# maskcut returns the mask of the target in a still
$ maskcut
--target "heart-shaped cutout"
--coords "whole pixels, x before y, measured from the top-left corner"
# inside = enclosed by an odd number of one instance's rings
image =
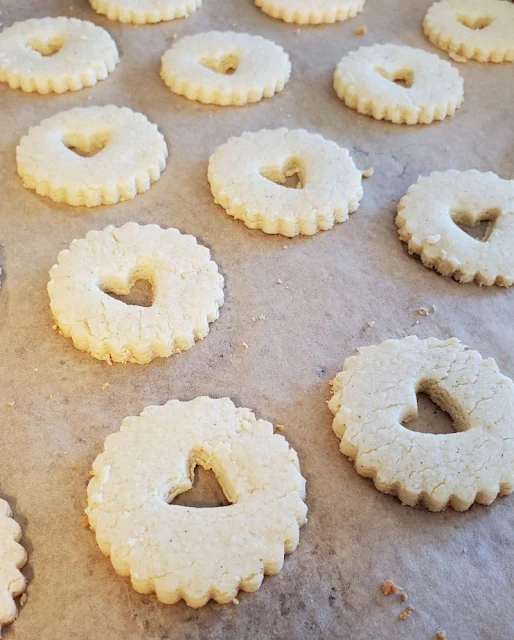
[[[231,504],[227,499],[213,471],[204,469],[199,463],[195,468],[192,488],[180,494],[172,500],[171,504],[184,507],[203,508],[211,508],[228,506]]]
[[[101,131],[87,135],[82,132],[68,132],[63,138],[63,144],[71,151],[76,154],[86,158],[93,157],[102,151],[107,145],[111,137],[109,131]]]
[[[27,47],[36,53],[46,57],[54,55],[60,51],[64,42],[62,36],[55,36],[47,40],[43,40],[36,38],[32,38],[26,41],[25,43]]]
[[[289,158],[282,167],[262,167],[260,170],[261,175],[268,180],[280,186],[288,188],[299,189],[303,188],[304,184],[304,177],[302,167],[300,161],[296,158]]]
[[[129,290],[118,287],[112,287],[105,286],[101,287],[102,291],[111,297],[130,306],[151,307],[154,300],[154,293],[152,284],[148,280],[142,279],[138,279]]]
[[[230,53],[218,58],[213,57],[203,58],[200,62],[203,66],[219,74],[226,75],[232,75],[237,70],[239,63],[239,59],[238,55],[234,53]]]

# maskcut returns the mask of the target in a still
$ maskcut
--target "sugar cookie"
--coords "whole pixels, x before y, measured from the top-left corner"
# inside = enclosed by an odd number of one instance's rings
[[[152,183],[158,180],[166,165],[167,147],[163,137],[156,125],[148,121],[146,117],[127,108],[109,105],[78,108],[56,114],[30,129],[28,135],[23,137],[17,149],[18,172],[26,188],[35,190],[39,195],[46,196],[57,202],[65,202],[74,206],[84,205],[89,207],[129,200],[149,189]]]
[[[284,128],[276,130],[264,130],[246,133],[229,141],[216,149],[209,162],[208,176],[215,202],[224,207],[229,215],[241,220],[251,229],[258,228],[269,234],[280,234],[290,237],[300,234],[312,235],[318,231],[331,228],[335,222],[343,222],[358,208],[362,193],[362,174],[356,167],[347,149],[342,148],[333,142],[303,130],[288,130]],[[293,189],[283,186],[287,177],[297,174],[300,188]]]
[[[333,23],[337,21],[343,21],[354,17],[363,10],[366,0],[255,0],[255,4],[265,13],[274,18],[278,18],[288,22],[293,22],[299,24],[312,24]]]
[[[187,17],[198,9],[202,5],[202,0],[89,0],[92,7],[100,14],[105,15],[108,19],[126,23],[142,24],[153,23]]]
[[[418,254],[426,267],[434,269],[446,276],[452,276],[461,283],[475,281],[483,285],[511,286],[514,281],[514,181],[501,179],[492,172],[482,173],[473,170],[461,172],[452,170],[445,172],[434,172],[428,177],[420,177],[415,185],[411,186],[399,204],[396,222],[401,240],[408,244],[409,252]],[[458,227],[456,223],[477,226],[482,221],[491,221],[484,240],[475,239]]]
[[[209,333],[209,324],[219,317],[219,308],[223,303],[223,279],[207,248],[198,244],[194,237],[180,234],[175,228],[164,229],[154,224],[142,226],[131,221],[120,228],[109,226],[101,231],[90,231],[83,240],[73,240],[69,250],[60,251],[57,264],[52,267],[48,287],[51,309],[57,325],[64,337],[71,337],[76,348],[88,352],[96,358],[105,361],[147,363],[156,357],[165,357],[188,349]],[[135,282],[142,279],[151,283],[153,290],[153,304],[149,307],[129,305],[107,294],[127,295]]]
[[[243,33],[213,31],[184,37],[172,45],[162,58],[161,76],[168,87],[175,93],[206,104],[215,104],[223,106],[232,105],[240,106],[267,98],[282,90],[290,77],[291,67],[289,57],[284,50],[273,42],[264,38]]]
[[[346,359],[343,370],[333,381],[333,397],[328,405],[334,415],[333,429],[341,441],[340,447],[343,454],[353,459],[358,473],[371,478],[380,491],[397,495],[403,503],[412,506],[421,500],[431,511],[440,511],[448,505],[457,510],[466,510],[474,503],[491,504],[497,496],[512,493],[514,485],[514,382],[500,373],[494,359],[483,360],[478,352],[469,350],[455,338],[445,341],[435,339],[419,340],[415,335],[401,340],[388,340],[379,345],[360,349],[358,355]],[[415,432],[401,425],[418,417],[416,393],[425,393],[454,419],[456,433],[438,434]]]
[[[408,124],[428,124],[436,120],[441,120],[453,114],[463,101],[463,81],[457,69],[436,55],[406,46],[387,44],[363,47],[346,55],[337,66],[334,76],[334,87],[338,96],[349,107],[376,119]]]
[[[148,406],[139,417],[125,418],[120,431],[107,437],[104,451],[93,463],[94,478],[89,482],[87,514],[101,551],[110,557],[115,570],[122,576],[130,576],[133,588],[140,593],[155,593],[161,602],[171,605],[182,598],[191,607],[202,607],[211,598],[220,603],[232,603],[239,589],[252,593],[260,587],[264,574],[277,574],[282,567],[285,553],[295,551],[299,541],[299,527],[306,522],[305,481],[300,472],[297,455],[282,435],[273,434],[273,426],[269,422],[257,419],[249,409],[235,407],[229,398],[215,399],[200,397],[188,402],[172,400],[163,406]],[[230,504],[226,507],[198,508],[173,505],[174,498],[191,488],[196,464],[214,472]]]
[[[424,19],[424,32],[431,42],[443,50],[447,51],[449,56],[458,61],[473,59],[483,62],[492,62],[499,63],[507,61],[514,61],[514,4],[501,0],[443,0],[431,5]]]
[[[27,555],[25,550],[19,543],[22,535],[20,526],[11,518],[12,514],[8,503],[0,499],[0,633],[2,626],[10,623],[17,617],[17,610],[14,598],[21,595],[26,590],[26,580],[19,570],[24,566],[27,560]]]
[[[95,85],[98,80],[104,80],[115,68],[119,61],[118,51],[115,43],[108,32],[90,22],[72,18],[61,17],[53,18],[48,17],[40,19],[31,19],[13,24],[0,33],[0,82],[8,83],[11,88],[16,89],[20,88],[26,92],[38,92],[42,94],[53,92],[60,94],[69,91],[75,91]]]

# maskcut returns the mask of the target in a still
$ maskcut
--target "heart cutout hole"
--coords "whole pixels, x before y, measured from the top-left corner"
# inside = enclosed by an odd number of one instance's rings
[[[97,155],[106,147],[110,140],[111,134],[107,131],[102,131],[88,136],[82,133],[68,133],[63,136],[63,143],[69,150],[75,154],[85,158],[89,158]]]
[[[386,79],[391,81],[398,85],[406,88],[410,88],[414,81],[414,74],[412,70],[408,69],[401,69],[391,73],[380,67],[376,67],[375,70],[379,74]]]
[[[481,242],[485,242],[489,241],[494,231],[495,226],[498,219],[501,214],[501,210],[497,208],[493,208],[482,212],[478,218],[474,216],[469,212],[465,210],[455,210],[451,212],[451,218],[456,225],[465,233],[473,239]]]
[[[41,40],[37,38],[31,38],[25,42],[26,46],[34,52],[42,56],[47,57],[57,54],[61,49],[64,43],[63,36],[56,36],[47,40]]]
[[[152,284],[148,280],[142,279],[137,279],[131,287],[115,286],[102,286],[101,290],[108,295],[113,298],[130,306],[151,307],[154,299],[154,293]]]
[[[302,167],[298,159],[296,158],[291,158],[286,161],[282,167],[265,167],[260,169],[260,172],[263,177],[280,186],[293,189],[301,189],[304,185],[304,179]]]
[[[193,473],[194,475],[192,488],[180,494],[172,500],[172,504],[178,506],[198,508],[211,508],[228,506],[231,504],[227,499],[213,471],[204,469],[200,464],[196,464]]]
[[[200,62],[201,65],[219,74],[226,75],[233,75],[239,66],[239,58],[237,54],[232,53],[218,58],[210,57],[202,59]]]
[[[456,429],[453,420],[450,415],[441,408],[431,398],[426,392],[420,391],[416,395],[417,405],[416,415],[411,415],[405,418],[402,424],[406,429],[414,432],[439,435],[455,433]]]
[[[492,17],[488,16],[473,17],[464,15],[459,15],[457,19],[459,23],[468,28],[474,30],[481,30],[485,28],[490,25],[492,21]]]

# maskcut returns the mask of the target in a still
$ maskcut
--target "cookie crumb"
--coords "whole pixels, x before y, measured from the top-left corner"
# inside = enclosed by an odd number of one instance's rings
[[[49,400],[53,399],[53,395],[51,393],[48,397],[48,399],[51,399]]]
[[[74,461],[72,461],[70,465],[72,469],[76,469],[78,465],[78,462]]]
[[[392,594],[396,594],[402,589],[390,579],[387,579],[382,583],[381,588],[383,595],[387,596]]]
[[[296,34],[298,35],[302,32],[301,31],[298,27],[296,30]]]
[[[275,427],[277,431],[284,431],[285,429],[285,425],[281,424],[277,424],[276,427]]]
[[[405,610],[399,615],[399,619],[402,620],[407,620],[410,616],[414,610],[414,607],[410,605],[408,606],[407,606]]]
[[[371,328],[375,326],[376,322],[377,321],[372,320],[370,321],[368,321],[365,326],[367,327],[365,328]]]
[[[106,383],[102,384],[102,390],[107,390],[105,389],[109,388],[110,384],[111,383],[105,382]]]
[[[355,29],[353,33],[358,36],[365,35],[367,32],[367,27],[364,25]]]
[[[19,604],[21,607],[25,606],[26,603],[28,598],[26,592],[24,592],[19,599]]]
[[[436,308],[433,305],[430,309],[430,307],[423,306],[425,307],[420,307],[416,312],[418,315],[423,316],[427,316],[434,312]]]
[[[52,485],[50,484],[45,484],[45,488],[46,490],[50,490],[52,487]]]
[[[57,327],[58,328],[56,324],[53,324],[52,327],[53,330],[56,331],[57,331]]]
[[[241,343],[243,348],[246,350],[250,347],[249,346],[246,342],[242,341],[242,343]]]
[[[81,520],[83,527],[89,529],[89,521],[87,515],[83,515]]]
[[[8,407],[14,407],[16,403],[15,401],[10,401],[6,403]]]
[[[262,320],[261,321],[265,320],[265,316],[266,315],[262,314],[258,317],[258,320]]]
[[[38,372],[38,368],[37,367],[33,369],[34,372]]]
[[[436,636],[436,640],[446,640],[446,633],[443,629],[442,631],[437,632]]]
[[[283,284],[283,281],[281,279],[277,279],[276,284],[279,285]]]
[[[239,601],[238,598],[234,597],[236,598],[233,598],[232,603],[235,605],[239,605]]]
[[[288,245],[283,245],[283,250],[287,250],[288,249]]]
[[[362,177],[365,178],[369,178],[373,176],[374,174],[374,169],[373,167],[369,167],[369,168],[362,171]]]
[[[404,591],[402,591],[399,596],[401,600],[401,601],[405,602],[408,598],[408,594]]]

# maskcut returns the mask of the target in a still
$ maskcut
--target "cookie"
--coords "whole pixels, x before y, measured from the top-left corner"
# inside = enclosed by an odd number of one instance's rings
[[[311,235],[321,230],[329,229],[337,222],[343,222],[358,208],[362,193],[362,174],[356,167],[347,149],[342,148],[333,142],[303,130],[289,130],[284,128],[276,130],[264,130],[246,133],[229,141],[216,149],[209,162],[208,175],[215,202],[225,208],[228,214],[243,221],[250,229],[258,228],[269,234],[280,234],[290,237],[300,234]],[[288,188],[284,185],[287,177],[297,175],[300,188]]]
[[[473,170],[460,172],[452,170],[445,172],[434,172],[428,177],[420,177],[415,185],[411,186],[399,203],[396,223],[400,239],[408,244],[409,253],[418,254],[426,267],[435,269],[443,275],[452,277],[461,282],[476,282],[482,285],[512,286],[514,279],[514,181],[501,179],[492,172],[482,173]],[[483,241],[469,235],[459,227],[458,223],[474,227],[482,221],[490,221]]]
[[[202,0],[89,0],[92,7],[100,14],[105,15],[108,19],[126,23],[142,24],[153,23],[187,17],[198,9],[202,5]]]
[[[140,416],[125,418],[120,431],[107,437],[104,452],[99,455],[93,465],[94,478],[89,482],[87,515],[101,551],[109,556],[117,573],[129,577],[135,590],[144,594],[155,592],[161,603],[172,604],[182,599],[191,607],[202,607],[211,598],[222,604],[234,601],[239,589],[252,593],[260,587],[264,574],[277,574],[282,567],[285,553],[295,551],[299,541],[299,527],[306,522],[305,481],[300,472],[297,456],[283,436],[273,433],[273,425],[263,420],[257,420],[249,409],[235,407],[229,398],[215,399],[200,397],[188,402],[173,400],[162,406],[148,406]],[[214,472],[230,505],[211,508],[186,507],[172,504],[175,497],[191,488],[196,465]]]
[[[445,341],[435,339],[421,340],[414,336],[400,340],[388,340],[379,345],[360,349],[358,355],[348,358],[332,383],[333,396],[328,406],[334,415],[333,429],[341,440],[340,451],[352,459],[360,475],[372,478],[377,489],[385,493],[396,494],[405,505],[413,506],[420,501],[432,511],[439,511],[449,505],[458,511],[466,510],[475,502],[488,505],[498,496],[512,493],[514,485],[514,382],[500,373],[494,359],[483,360],[478,352],[469,350],[455,338]],[[416,393],[424,393],[454,420],[455,433],[441,434],[414,432],[403,426],[418,416]]]
[[[53,18],[48,17],[40,19],[31,19],[13,24],[0,33],[0,82],[6,83],[13,89],[21,88],[24,92],[37,92],[44,95],[53,92],[60,94],[69,91],[75,91],[95,85],[99,80],[104,80],[115,68],[119,61],[118,51],[115,43],[108,32],[90,22],[72,18],[61,17]]]
[[[379,120],[387,120],[399,124],[429,124],[436,120],[441,120],[454,114],[463,101],[463,81],[457,69],[437,56],[422,50],[400,45],[385,44],[362,47],[344,57],[337,66],[334,76],[334,88],[338,96],[348,107]]]
[[[169,88],[175,93],[206,104],[229,105],[239,106],[253,103],[272,96],[283,89],[291,74],[291,64],[287,52],[273,42],[264,38],[243,33],[213,31],[184,37],[172,45],[162,58],[161,77]]]
[[[441,0],[430,7],[424,19],[424,31],[429,40],[441,49],[448,52],[449,57],[461,62],[471,58],[480,62],[490,62],[499,63],[507,61],[514,62],[514,4],[501,0]]]
[[[8,503],[0,499],[0,633],[2,626],[9,624],[17,617],[17,609],[14,599],[22,594],[26,588],[26,580],[19,570],[26,564],[27,556],[25,549],[19,543],[22,536],[20,526],[11,517],[12,513]]]
[[[278,18],[286,22],[301,24],[312,24],[333,23],[337,21],[343,21],[354,17],[363,10],[366,0],[255,0],[255,4],[265,13],[274,18]]]
[[[157,357],[166,357],[191,348],[197,340],[203,339],[209,333],[209,324],[219,318],[219,307],[224,303],[223,279],[207,248],[198,244],[194,237],[182,234],[174,228],[165,229],[153,224],[141,226],[131,221],[120,228],[109,226],[101,231],[90,231],[84,239],[72,241],[70,249],[59,252],[58,263],[51,268],[48,289],[51,309],[57,326],[65,337],[71,337],[76,348],[88,352],[94,357],[104,361],[147,363]],[[153,301],[150,307],[126,304],[107,294],[127,295],[136,281],[143,279],[151,283],[153,291]]]
[[[59,113],[43,121],[22,138],[17,150],[18,171],[26,188],[33,189],[40,195],[75,206],[84,205],[90,207],[128,200],[149,189],[152,183],[158,180],[166,165],[167,147],[161,132],[146,117],[127,108],[109,105],[73,109]]]

